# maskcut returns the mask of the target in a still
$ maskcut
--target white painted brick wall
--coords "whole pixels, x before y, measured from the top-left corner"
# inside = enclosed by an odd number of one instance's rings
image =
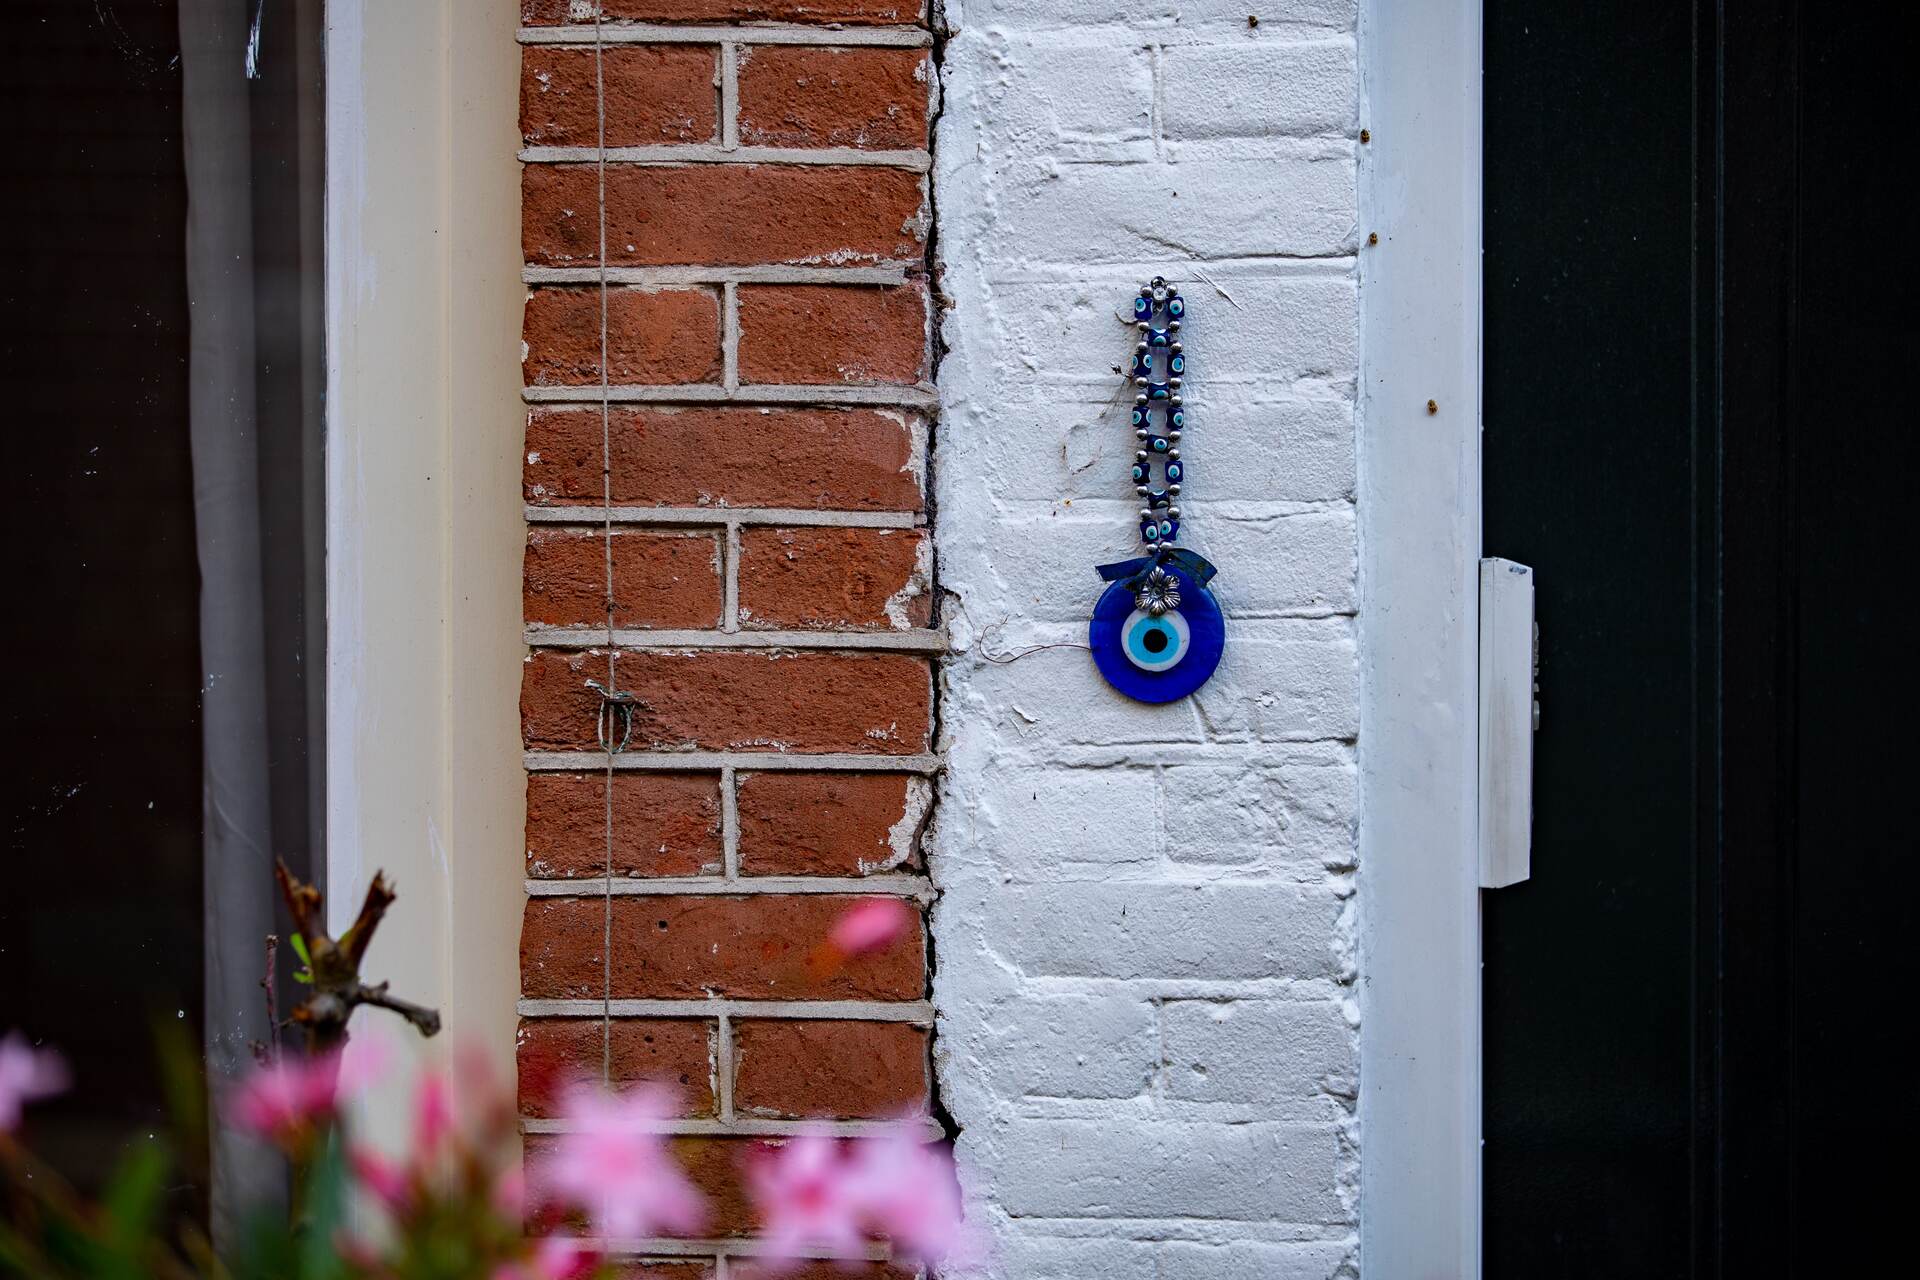
[[[1356,825],[1355,400],[1358,363],[1356,0],[949,0],[934,184],[946,300],[936,463],[938,570],[959,652],[946,666],[941,725],[949,760],[930,844],[936,903],[938,1067],[974,1210],[994,1240],[979,1273],[1033,1280],[1283,1280],[1356,1275],[1357,1037],[1351,948]],[[1156,272],[1179,282],[1189,301],[1191,431],[1183,540],[1221,566],[1215,588],[1230,621],[1227,658],[1199,696],[1162,708],[1129,703],[1102,683],[1082,645],[1100,563],[1136,553],[1123,364],[1131,352],[1130,295]]]

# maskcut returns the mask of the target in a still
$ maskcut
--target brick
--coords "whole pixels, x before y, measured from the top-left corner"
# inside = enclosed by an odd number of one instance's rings
[[[758,1116],[885,1119],[925,1113],[929,1101],[928,1030],[903,1023],[814,1021],[750,1020],[735,1022],[734,1100],[737,1111]]]
[[[887,25],[918,23],[924,15],[920,0],[599,0],[597,6],[593,0],[522,0],[522,21],[528,25],[550,25],[593,21],[596,8],[604,19],[652,22],[772,21],[816,24]]]
[[[704,1261],[644,1260],[617,1264],[607,1273],[614,1280],[717,1280],[717,1263]]]
[[[762,895],[733,897],[682,895],[612,898],[612,998],[692,998],[913,1000],[925,996],[925,941],[922,923],[882,950],[834,965],[817,955],[833,924],[859,899],[844,895]],[[538,898],[527,903],[521,943],[522,993],[531,998],[602,998],[605,898]]]
[[[650,44],[607,46],[604,51],[606,145],[610,146],[714,142],[718,141],[717,50],[710,46]],[[599,142],[599,116],[595,82],[595,54],[591,49],[530,45],[522,47],[521,116],[522,138],[530,145],[593,147]]]
[[[1162,1052],[1152,1006],[1140,998],[1123,995],[1029,996],[1000,1007],[977,1054],[995,1091],[1008,1098],[1126,1099],[1145,1096]]]
[[[613,500],[620,504],[856,510],[920,511],[923,507],[920,444],[923,432],[917,420],[898,413],[871,410],[617,407],[609,415]],[[535,408],[528,417],[525,493],[529,503],[599,503],[602,499],[602,427],[598,409]]]
[[[744,528],[741,535],[738,585],[740,622],[744,628],[830,629],[834,628],[897,629],[927,627],[931,616],[930,573],[931,547],[924,529]]]
[[[931,725],[931,669],[925,660],[896,654],[708,652],[692,653],[622,653],[615,668],[618,685],[638,695],[631,750],[689,749],[908,754],[928,750]],[[521,704],[525,744],[532,749],[593,748],[599,696],[585,685],[587,678],[605,679],[605,655],[544,651],[531,654],[525,664]]]
[[[717,533],[614,529],[610,541],[603,530],[586,531],[535,527],[529,533],[524,566],[524,611],[528,624],[605,627],[606,556],[611,545],[614,589],[613,625],[620,628],[711,628],[719,626],[723,603],[719,541]]]
[[[674,1137],[667,1140],[668,1153],[702,1196],[708,1214],[699,1234],[705,1238],[738,1237],[751,1234],[757,1226],[741,1175],[745,1163],[760,1147],[780,1145],[778,1141],[730,1137]],[[557,1140],[552,1135],[528,1134],[524,1140],[525,1161],[530,1180],[537,1184],[539,1167],[549,1158]]]
[[[1203,979],[1313,978],[1334,976],[1333,934],[1339,905],[1327,887],[1256,882],[1233,884],[1087,884],[1034,886],[1011,900],[994,932],[1006,961],[1032,976],[1133,979],[1174,978]]]
[[[1016,1217],[1164,1218],[1187,1217],[1247,1221],[1318,1222],[1345,1219],[1335,1188],[1341,1141],[1331,1124],[1190,1124],[1105,1117],[1097,1119],[1029,1120],[1007,1128],[999,1137],[996,1184],[999,1206]]]
[[[739,58],[739,133],[743,144],[790,147],[837,146],[882,149],[925,148],[932,63],[927,50],[879,48],[812,48],[801,46],[743,46]]]
[[[613,874],[618,877],[717,875],[723,863],[721,801],[716,774],[617,771],[613,779]],[[529,774],[527,790],[527,875],[537,878],[599,877],[607,871],[606,774],[599,772]]]
[[[743,286],[739,291],[739,369],[743,382],[827,385],[914,385],[928,378],[928,310],[925,283],[915,280],[898,287],[826,285]]]
[[[721,371],[719,294],[709,289],[658,289],[622,286],[608,289],[606,314],[608,379],[615,384],[683,384],[719,381]],[[600,380],[601,305],[598,286],[533,289],[525,306],[523,376],[528,385],[597,385]]]
[[[1167,1096],[1198,1102],[1272,1104],[1331,1095],[1345,1099],[1353,1095],[1358,1069],[1356,1035],[1335,1002],[1237,1001],[1169,1001],[1162,1007]]]
[[[857,875],[919,864],[917,838],[931,798],[925,781],[903,774],[780,771],[740,774],[737,779],[740,872],[744,875]]]
[[[1165,47],[1161,62],[1165,99],[1165,136],[1171,140],[1207,138],[1268,137],[1357,132],[1358,68],[1354,41],[1340,40],[1230,45],[1200,44]]]
[[[735,1260],[729,1263],[729,1280],[915,1280],[923,1274],[917,1271],[883,1263],[860,1263],[838,1260],[779,1266]]]
[[[731,164],[656,166],[613,164],[606,169],[607,243],[613,265],[851,264],[918,260],[925,253],[924,182],[920,174],[882,167]],[[523,169],[523,248],[527,261],[549,266],[598,261],[598,174],[592,165],[527,165]]]
[[[686,1117],[710,1117],[717,1113],[713,1071],[715,1060],[712,1023],[695,1019],[616,1019],[604,1026],[599,1018],[523,1019],[518,1030],[516,1056],[520,1088],[520,1109],[523,1116],[543,1118],[560,1114],[556,1089],[577,1078],[597,1082],[601,1077],[604,1037],[609,1080],[615,1087],[654,1084],[666,1086],[680,1104],[676,1114]]]

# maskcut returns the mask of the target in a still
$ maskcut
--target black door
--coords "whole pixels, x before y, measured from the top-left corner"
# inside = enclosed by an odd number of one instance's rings
[[[1907,741],[1917,720],[1912,488],[1920,417],[1920,268],[1910,171],[1919,118],[1910,89],[1913,43],[1876,7],[1792,3],[1551,5],[1485,0],[1485,549],[1536,567],[1542,660],[1532,881],[1485,895],[1485,1273],[1489,1278],[1817,1276],[1852,1269],[1904,1234],[1905,1162],[1915,1132],[1914,1073],[1903,1050],[1915,1001],[1915,832]]]

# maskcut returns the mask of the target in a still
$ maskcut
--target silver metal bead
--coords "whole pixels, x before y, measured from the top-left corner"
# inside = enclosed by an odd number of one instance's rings
[[[1149,378],[1141,374],[1141,376],[1137,376],[1133,379],[1135,386],[1145,386],[1149,385]]]
[[[1181,438],[1182,433],[1179,429],[1170,430],[1167,437],[1170,441],[1176,441]]]
[[[1150,321],[1142,320],[1135,323],[1140,332],[1150,332],[1151,328]]]
[[[1176,448],[1169,448],[1166,454],[1167,458],[1171,461],[1178,461],[1180,458],[1180,451]],[[1146,456],[1143,452],[1140,457],[1144,458]]]
[[[1181,487],[1179,483],[1172,483],[1167,486],[1167,492],[1171,495],[1176,495],[1181,491]]]
[[[1169,404],[1174,407],[1179,407],[1183,405],[1183,397],[1177,394],[1171,394],[1169,397]]]
[[[1149,398],[1145,392],[1136,394],[1135,401],[1136,405],[1144,405],[1148,403]]]
[[[1137,495],[1144,497],[1149,493],[1149,487],[1145,485],[1139,485],[1135,487]]]
[[[1172,319],[1168,321],[1167,328],[1170,331],[1177,331],[1181,329],[1183,323],[1178,319]]]
[[[1176,341],[1171,343],[1169,349],[1172,354],[1181,354],[1184,348],[1182,343]]]
[[[1180,388],[1183,384],[1183,378],[1179,377],[1173,377],[1169,379],[1169,388]]]
[[[1144,428],[1137,428],[1135,431],[1136,438],[1143,440],[1149,438],[1150,433],[1148,429]],[[1143,458],[1147,455],[1143,452],[1139,455]]]
[[[1180,509],[1177,507],[1170,506],[1167,513],[1168,517],[1176,520],[1180,518]]]
[[[1149,508],[1142,508],[1139,513],[1139,518],[1145,520],[1153,518],[1153,511]]]

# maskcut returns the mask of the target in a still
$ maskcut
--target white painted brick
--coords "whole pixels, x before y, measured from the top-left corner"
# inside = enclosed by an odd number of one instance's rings
[[[1294,136],[1327,133],[1350,135],[1357,131],[1357,65],[1355,44],[1345,39],[1297,43],[1239,41],[1231,44],[1172,45],[1161,52],[1165,136],[1172,140],[1236,137]]]
[[[1324,1222],[1339,1220],[1344,1213],[1334,1187],[1340,1158],[1338,1137],[1332,1126],[1309,1124],[1117,1124],[1077,1120],[1024,1120],[999,1139],[1001,1175],[998,1193],[1006,1211],[1018,1215],[1093,1217],[1191,1217],[1206,1219]]]
[[[1009,1231],[996,1240],[991,1269],[983,1268],[968,1275],[992,1275],[1010,1280],[1130,1280],[1159,1280],[1157,1246],[1150,1242],[1114,1239],[1061,1238]]]
[[[1344,1099],[1352,1095],[1357,1072],[1351,1029],[1340,1005],[1328,1001],[1298,1002],[1257,1000],[1167,1001],[1162,1011],[1166,1064],[1165,1082],[1169,1097],[1198,1102],[1264,1103],[1313,1098],[1327,1093]]]
[[[978,85],[982,108],[994,115],[996,148],[1067,159],[1147,160],[1152,158],[1153,69],[1150,51],[1145,45],[1091,44],[1043,44],[996,34],[984,44],[983,75]]]
[[[1225,25],[1257,37],[1259,29],[1247,29],[1247,15],[1258,14],[1262,28],[1270,29],[1286,22],[1352,30],[1357,16],[1357,0],[1270,0],[1249,4],[1247,0],[1142,0],[1138,3],[1113,0],[947,0],[948,19],[961,27],[990,24],[1011,27],[1077,27],[1093,24],[1122,24],[1149,29],[1156,25],[1178,23],[1188,26]]]
[[[1349,157],[1314,159],[1282,157],[1255,160],[1215,159],[1176,164],[1065,163],[1050,157],[1010,160],[1001,167],[1006,182],[980,250],[989,262],[1170,263],[1226,258],[1321,257],[1351,253],[1356,247],[1355,162]]]
[[[1350,630],[1335,623],[1299,623],[1287,637],[1231,637],[1215,676],[1193,696],[1209,737],[1224,741],[1352,740],[1358,733],[1358,687],[1357,650]]]
[[[1238,979],[1327,977],[1334,973],[1334,956],[1329,942],[1339,907],[1328,888],[1279,882],[1193,884],[1032,886],[1008,900],[999,951],[1028,975],[1128,979]]]
[[[1171,766],[1162,771],[1163,850],[1176,863],[1289,866],[1305,869],[1348,869],[1356,855],[1353,816],[1357,803],[1357,772],[1350,760],[1319,766],[1298,765],[1286,768],[1198,765]]]
[[[933,183],[943,295],[935,533],[946,615],[961,650],[942,665],[941,740],[947,766],[926,847],[935,885],[935,1061],[942,1101],[958,1123],[964,1185],[996,1253],[967,1274],[1032,1280],[1351,1280],[1359,1133],[1351,1111],[1356,743],[1355,406],[1359,388],[1356,0],[950,0]],[[1136,555],[1123,366],[1134,344],[1129,297],[1154,272],[1178,281],[1189,301],[1184,542],[1215,560],[1230,633],[1222,666],[1198,696],[1161,707],[1131,702],[1105,685],[1082,644],[1100,562]]]
[[[996,867],[1019,881],[1103,879],[1117,874],[1132,877],[1155,874],[1160,858],[1157,778],[1145,768],[1043,769],[1009,764],[988,771],[971,786],[966,801],[981,842]]]
[[[1064,417],[1055,406],[1063,390],[1080,403],[1108,405],[1111,440],[1130,453],[1133,443],[1126,416],[1134,392],[1117,371],[1131,356],[1136,337],[1123,309],[1139,282],[1108,276],[1096,281],[1010,283],[994,287],[992,305],[962,333],[955,319],[948,339],[978,343],[984,359],[973,394],[981,396],[988,423],[1032,447],[1036,443],[1030,423]],[[1196,279],[1181,280],[1183,292],[1195,295],[1185,335],[1192,369],[1187,388],[1197,410],[1192,460],[1201,468],[1207,467],[1207,413],[1244,395],[1296,389],[1350,391],[1358,368],[1358,311],[1355,284],[1343,275],[1322,274],[1223,280],[1231,301]]]
[[[1210,587],[1228,618],[1351,612],[1355,601],[1356,529],[1352,510],[1317,511],[1252,520],[1225,519],[1210,513],[1209,503],[1183,503],[1185,527],[1195,533],[1181,542],[1213,560],[1222,571]],[[1097,499],[1067,509],[1056,505],[1011,507],[1002,522],[1008,538],[1005,551],[993,560],[991,583],[982,582],[968,600],[989,609],[1008,609],[1041,621],[1085,620],[1105,586],[1092,567],[1138,555],[1137,502]]]
[[[1156,1280],[1330,1280],[1352,1261],[1356,1252],[1355,1241],[1348,1240],[1271,1243],[1244,1241],[1222,1244],[1171,1242],[1155,1245]]]
[[[1161,1052],[1153,1007],[1140,999],[1121,996],[1075,997],[1033,997],[996,1008],[990,1017],[985,1053],[998,1092],[1007,1099],[1049,1099],[1133,1098],[1145,1092]]]
[[[1099,746],[1165,743],[1199,743],[1204,739],[1196,706],[1191,699],[1155,706],[1136,703],[1115,692],[1099,675],[1087,650],[1050,648],[1028,653],[1013,662],[987,663],[968,671],[963,683],[950,688],[946,713],[963,715],[979,727],[1017,741]]]

